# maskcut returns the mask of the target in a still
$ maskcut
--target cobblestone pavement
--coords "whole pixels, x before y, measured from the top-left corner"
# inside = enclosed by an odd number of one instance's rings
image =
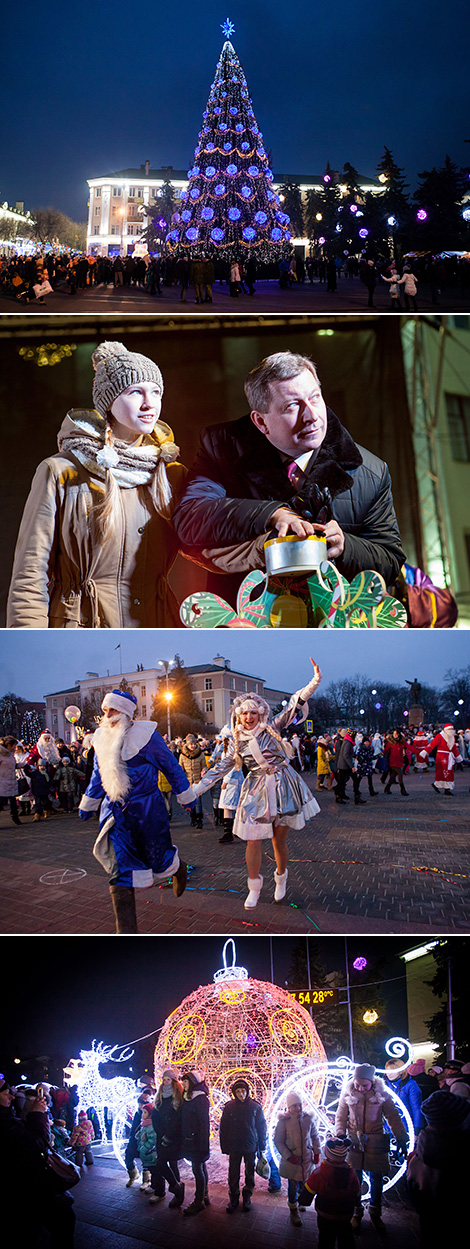
[[[93,1168],[82,1170],[82,1181],[73,1191],[76,1218],[75,1249],[145,1249],[149,1244],[159,1249],[223,1249],[287,1249],[299,1243],[314,1249],[318,1242],[317,1221],[313,1206],[301,1215],[303,1225],[300,1230],[291,1224],[287,1204],[286,1180],[280,1193],[269,1196],[266,1182],[257,1178],[251,1211],[243,1214],[242,1209],[229,1217],[225,1212],[228,1196],[226,1184],[211,1181],[211,1160],[208,1164],[211,1206],[194,1218],[183,1218],[181,1211],[168,1209],[168,1195],[164,1202],[152,1207],[136,1181],[131,1189],[126,1189],[126,1173],[114,1157],[100,1157],[96,1152]],[[387,1227],[387,1243],[390,1249],[419,1249],[418,1219],[408,1204],[401,1182],[384,1200],[383,1217]],[[361,1228],[360,1249],[377,1249],[380,1239],[366,1214]],[[184,1205],[193,1199],[194,1185],[190,1170],[186,1164],[184,1178],[189,1174]]]
[[[453,797],[441,797],[431,788],[432,774],[407,776],[408,798],[402,797],[396,785],[387,797],[377,777],[373,779],[379,794],[362,806],[336,804],[332,793],[319,793],[321,812],[303,831],[289,835],[290,860],[287,896],[283,905],[272,904],[274,863],[270,843],[265,841],[262,871],[265,883],[256,911],[244,911],[245,881],[244,848],[242,842],[219,846],[222,829],[215,826],[209,795],[205,795],[204,829],[199,832],[190,827],[188,814],[176,809],[172,826],[173,838],[190,868],[188,887],[182,899],[176,899],[170,886],[136,892],[140,933],[318,932],[323,933],[466,933],[470,931],[470,770],[457,774]],[[77,813],[59,813],[37,825],[27,816],[18,830],[12,823],[8,811],[0,812],[0,932],[5,933],[112,934],[114,926],[105,875],[91,853],[97,830],[97,821],[80,822]],[[306,780],[314,790],[315,777],[305,773]]]
[[[115,289],[111,286],[88,287],[72,297],[68,291],[58,290],[49,295],[42,306],[36,302],[25,305],[13,296],[0,295],[0,312],[45,314],[66,313],[145,313],[192,312],[214,314],[225,312],[236,313],[247,312],[251,314],[276,312],[283,314],[302,312],[368,312],[368,294],[361,280],[341,277],[336,292],[327,292],[325,284],[313,283],[296,284],[288,290],[281,291],[277,280],[257,282],[255,296],[242,293],[238,298],[230,297],[226,284],[214,283],[212,303],[196,305],[193,288],[189,289],[187,301],[182,303],[179,298],[179,287],[162,287],[162,297],[150,297],[145,290],[135,287]],[[438,314],[448,312],[464,312],[470,310],[470,291],[464,293],[457,286],[442,291],[438,304],[432,304],[430,288],[425,284],[419,287],[418,300],[420,312],[432,311]],[[379,283],[374,294],[376,312],[390,313],[390,300],[386,284]]]

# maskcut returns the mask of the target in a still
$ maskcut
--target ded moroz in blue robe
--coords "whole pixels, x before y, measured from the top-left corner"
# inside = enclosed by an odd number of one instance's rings
[[[134,888],[145,888],[174,874],[178,869],[180,862],[177,848],[172,844],[167,809],[158,786],[158,771],[164,772],[181,804],[190,804],[194,799],[193,790],[189,788],[186,775],[168,748],[153,722],[135,720],[124,737],[122,753],[132,787],[123,801],[112,801],[106,794],[102,783],[99,766],[99,736],[95,734],[95,759],[92,777],[80,804],[80,811],[90,813],[100,808],[100,827],[93,853],[110,877],[110,884]]]

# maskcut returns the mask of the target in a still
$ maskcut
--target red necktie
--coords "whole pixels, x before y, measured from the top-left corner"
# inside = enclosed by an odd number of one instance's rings
[[[304,479],[305,475],[295,460],[287,463],[286,468],[289,480],[296,490],[298,489]]]

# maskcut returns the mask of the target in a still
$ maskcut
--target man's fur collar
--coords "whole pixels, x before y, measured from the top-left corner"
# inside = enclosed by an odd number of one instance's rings
[[[198,746],[192,747],[183,744],[180,750],[180,754],[183,754],[186,758],[193,759],[198,758],[203,754],[202,748]]]
[[[325,438],[314,461],[306,468],[306,484],[301,492],[308,492],[308,487],[315,486],[321,490],[327,486],[333,498],[352,486],[351,472],[364,463],[359,448],[332,410],[327,408],[328,423]],[[249,416],[231,424],[232,431],[240,435],[243,449],[238,464],[238,470],[260,488],[268,487],[270,496],[286,498],[294,495],[295,491],[288,479],[286,469],[276,449],[254,425]]]

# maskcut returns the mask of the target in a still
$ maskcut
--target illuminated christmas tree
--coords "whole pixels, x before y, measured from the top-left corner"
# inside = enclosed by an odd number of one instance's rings
[[[221,27],[226,37],[217,67],[194,154],[194,164],[188,172],[188,189],[181,194],[181,209],[174,214],[167,242],[170,250],[190,249],[193,256],[220,254],[226,260],[239,259],[250,250],[262,261],[280,257],[290,239],[290,217],[282,212],[280,198],[272,189],[273,178],[262,136],[256,121],[244,73],[229,37],[235,28],[228,21]]]

